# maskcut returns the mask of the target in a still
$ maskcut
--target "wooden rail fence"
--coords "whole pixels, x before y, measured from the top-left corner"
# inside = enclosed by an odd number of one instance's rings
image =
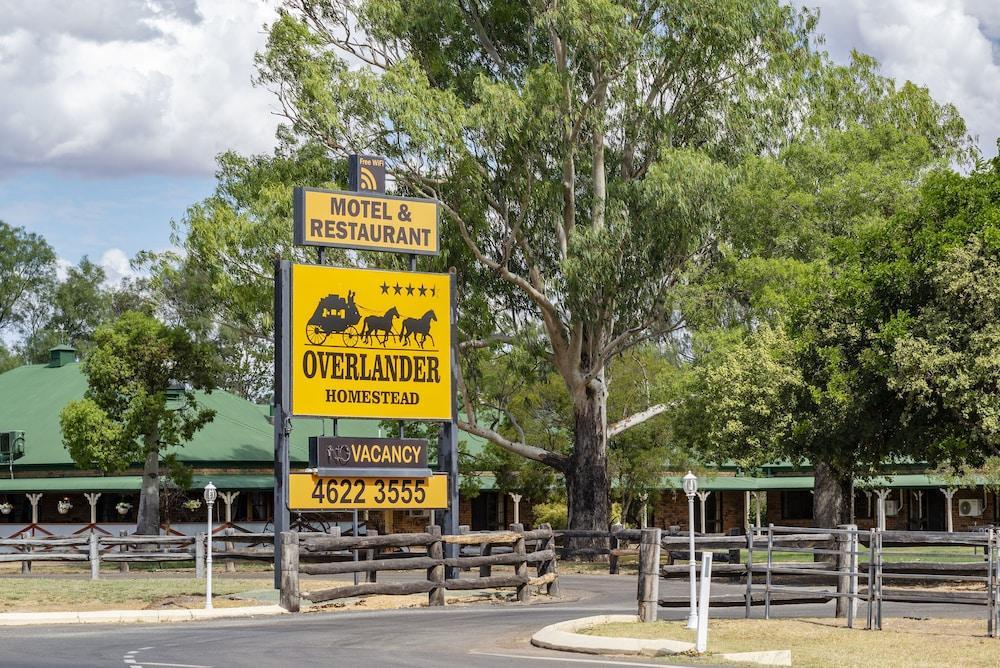
[[[754,606],[763,606],[765,618],[769,618],[771,605],[836,602],[835,616],[845,617],[851,627],[861,603],[867,607],[867,629],[881,629],[883,601],[973,605],[986,606],[987,634],[993,637],[1000,635],[1000,532],[993,530],[963,533],[861,530],[854,525],[845,525],[832,529],[770,526],[759,536],[695,536],[695,552],[707,550],[744,551],[746,559],[713,566],[713,575],[746,578],[745,594],[712,596],[712,607],[744,606],[748,619]],[[641,619],[656,619],[649,605],[654,590],[652,573],[658,564],[658,577],[688,577],[688,564],[659,564],[659,551],[687,547],[688,538],[676,536],[653,537],[653,529],[642,531],[638,604]],[[688,607],[689,599],[685,596],[659,598],[659,607]],[[946,583],[978,586],[978,590],[952,591],[926,587]],[[939,547],[971,547],[967,554],[927,551]],[[807,561],[787,561],[788,554],[803,556]],[[887,553],[896,561],[886,561]]]
[[[280,604],[290,611],[299,611],[301,598],[316,603],[357,596],[428,594],[429,606],[444,605],[445,591],[514,587],[518,601],[526,602],[530,599],[532,587],[545,587],[546,594],[558,594],[558,575],[554,533],[547,524],[533,531],[525,531],[523,525],[515,524],[507,531],[442,535],[438,526],[430,526],[420,533],[353,537],[307,536],[294,532],[282,532],[279,543],[282,556]],[[364,572],[366,581],[315,591],[303,591],[300,575],[341,575]],[[386,583],[376,581],[378,571],[423,571],[426,577],[414,581]],[[478,554],[444,557],[444,544],[479,547]],[[445,579],[445,567],[463,570],[480,567],[480,576],[473,578]],[[366,554],[363,560],[337,561],[330,558],[346,551]],[[489,569],[500,565],[513,566],[513,574],[493,575]],[[497,554],[486,548],[509,548]],[[535,566],[536,574],[529,575],[530,566]],[[420,552],[387,552],[412,549]]]

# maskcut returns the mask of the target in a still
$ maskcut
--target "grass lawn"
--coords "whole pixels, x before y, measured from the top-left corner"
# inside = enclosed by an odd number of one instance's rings
[[[708,645],[709,653],[791,649],[793,666],[832,667],[928,668],[941,666],[994,667],[1000,663],[1000,640],[985,636],[985,620],[940,620],[885,619],[882,631],[866,631],[862,629],[847,629],[841,620],[821,619],[777,620],[710,620]],[[694,642],[694,631],[687,630],[683,621],[660,622],[650,624],[620,623],[603,625],[580,631],[593,635],[641,638],[666,638]],[[708,654],[693,660],[698,662],[717,663],[719,659]]]

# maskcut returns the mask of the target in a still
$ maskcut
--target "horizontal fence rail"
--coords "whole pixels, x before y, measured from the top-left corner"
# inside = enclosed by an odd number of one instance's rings
[[[835,614],[852,626],[862,603],[867,609],[867,629],[882,629],[882,602],[934,603],[986,606],[987,632],[992,637],[1000,636],[1000,532],[994,529],[972,532],[940,532],[860,530],[854,525],[843,525],[834,529],[770,526],[757,535],[735,536],[695,536],[695,557],[701,551],[728,550],[731,562],[712,567],[714,576],[746,579],[744,595],[725,594],[712,597],[711,605],[722,607],[745,606],[745,616],[750,618],[752,606],[763,607],[764,617],[769,619],[772,605],[836,602]],[[662,536],[659,548],[687,561],[687,536]],[[660,578],[688,577],[689,566],[669,559],[658,567]],[[659,606],[688,607],[689,597],[661,597]],[[963,590],[950,590],[932,586],[947,583],[961,585]],[[943,551],[939,548],[972,548]],[[640,616],[643,610],[643,600],[639,599]]]
[[[442,535],[438,526],[430,526],[420,533],[362,537],[312,537],[285,531],[281,536],[281,605],[291,611],[298,611],[301,598],[316,603],[357,596],[428,594],[429,606],[444,605],[445,591],[514,587],[518,601],[526,602],[530,599],[532,587],[544,587],[548,595],[558,594],[557,555],[554,532],[546,524],[533,531],[524,531],[523,525],[515,524],[507,531],[503,531]],[[303,591],[300,575],[341,575],[363,573],[366,581],[313,591]],[[425,578],[415,581],[386,583],[377,581],[377,572],[423,571]],[[479,567],[479,576],[472,578],[445,579],[445,567],[466,570]],[[331,560],[340,551],[363,554],[363,558],[349,561]],[[513,573],[493,575],[492,566],[513,566]],[[445,556],[445,545],[458,546],[457,556]],[[415,548],[424,552],[391,552],[387,550],[409,550]],[[462,547],[477,548],[474,553],[462,552]],[[535,567],[535,575],[529,574],[529,567]]]

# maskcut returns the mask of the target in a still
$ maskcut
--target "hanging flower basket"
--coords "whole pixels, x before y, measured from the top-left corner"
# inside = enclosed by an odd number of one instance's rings
[[[196,511],[202,507],[202,501],[195,499],[190,500],[186,501],[181,506],[190,511]]]
[[[4,515],[8,515],[12,512],[13,508],[12,504],[8,502],[3,502],[5,503],[0,504],[0,512]]]
[[[68,500],[59,500],[57,507],[58,512],[63,515],[67,514],[73,507],[72,503]]]
[[[132,507],[132,503],[121,502],[116,505],[116,509],[119,514],[123,516],[128,514]]]

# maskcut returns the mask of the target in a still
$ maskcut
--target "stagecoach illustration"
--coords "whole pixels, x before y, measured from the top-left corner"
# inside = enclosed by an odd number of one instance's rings
[[[354,300],[355,292],[349,291],[346,299],[337,294],[332,294],[321,299],[315,311],[306,326],[306,336],[309,343],[319,346],[324,344],[329,336],[339,333],[345,346],[354,347],[360,338],[360,334],[356,326],[361,320],[361,315]]]
[[[396,307],[392,306],[382,315],[373,314],[365,317],[359,330],[358,324],[363,321],[359,308],[354,299],[355,293],[349,291],[346,299],[337,294],[331,294],[321,300],[306,327],[306,337],[311,345],[323,346],[330,336],[340,334],[343,346],[356,347],[359,341],[366,345],[376,344],[386,347],[391,343],[406,347],[413,343],[423,350],[428,339],[434,345],[434,339],[430,332],[431,322],[436,321],[437,317],[433,310],[428,310],[419,318],[403,318]],[[399,331],[393,331],[397,318],[402,320]]]

